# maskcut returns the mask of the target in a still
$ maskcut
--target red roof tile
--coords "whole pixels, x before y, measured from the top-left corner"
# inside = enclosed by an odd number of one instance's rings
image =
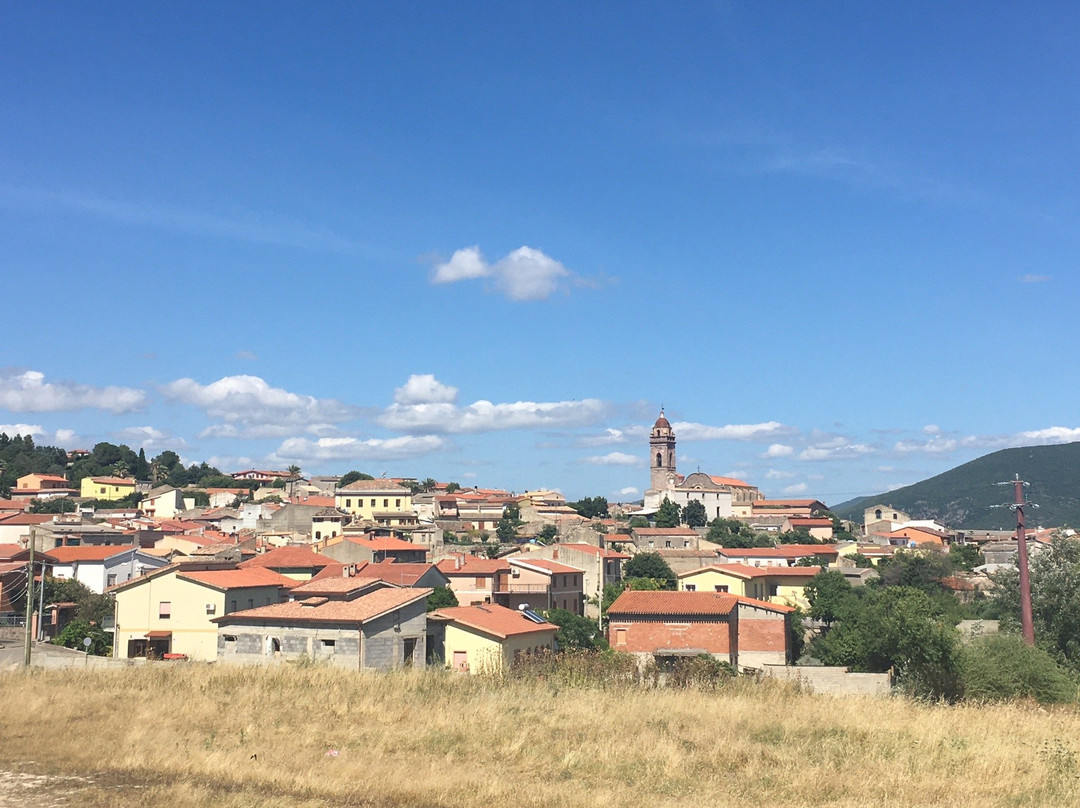
[[[749,548],[720,548],[716,553],[731,558],[802,558],[817,555],[829,556],[838,554],[836,547],[832,545],[812,545],[788,544],[775,547]]]
[[[330,600],[316,596],[306,600],[294,601],[234,612],[211,621],[221,624],[248,621],[269,621],[333,623],[347,622],[352,623],[361,623],[419,600],[424,599],[431,593],[432,589],[384,588],[351,600]]]
[[[378,563],[367,564],[362,567],[358,565],[357,574],[404,586],[413,586],[417,581],[434,568],[438,569],[435,565],[428,563],[406,563],[386,561]]]
[[[509,563],[526,565],[536,567],[551,573],[565,574],[582,573],[581,569],[555,561],[542,558],[533,558],[530,556],[527,555],[523,556],[518,556],[508,559]]]
[[[694,569],[678,574],[679,578],[691,577],[704,571],[712,570],[728,574],[745,579],[772,577],[812,577],[822,570],[821,566],[798,566],[794,567],[780,566],[756,567],[738,563],[716,564]]]
[[[57,547],[49,552],[62,564],[78,561],[102,561],[107,558],[133,549],[132,545],[81,545],[79,546],[69,546]]]
[[[559,628],[555,625],[547,622],[537,623],[526,617],[524,613],[495,604],[444,608],[430,613],[429,618],[441,618],[502,639],[525,634],[555,632]]]
[[[703,592],[626,590],[609,608],[608,615],[613,618],[617,615],[682,616],[727,616],[739,604],[785,613],[793,612],[793,608],[749,598],[740,597],[726,593]]]
[[[505,559],[487,559],[474,556],[467,556],[462,560],[444,559],[436,565],[441,572],[448,576],[457,575],[470,576],[493,575],[501,571],[508,571],[511,567]]]
[[[192,580],[220,590],[272,586],[279,586],[291,589],[297,582],[271,570],[260,567],[245,569],[207,570],[195,571],[185,571],[181,569],[177,571],[177,577]]]
[[[295,545],[290,545],[277,548],[268,552],[260,554],[240,564],[241,568],[263,567],[272,569],[293,568],[322,568],[334,562],[333,559],[315,552],[310,547]]]

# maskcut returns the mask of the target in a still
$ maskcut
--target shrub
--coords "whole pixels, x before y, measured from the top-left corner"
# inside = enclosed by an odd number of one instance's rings
[[[693,657],[680,659],[676,661],[667,678],[667,685],[674,688],[716,689],[735,678],[736,672],[730,663],[717,659],[709,654],[703,653]]]
[[[1021,638],[1015,635],[997,634],[978,639],[963,650],[961,660],[961,677],[965,699],[995,701],[1021,697],[1031,698],[1043,703],[1073,702],[1077,695],[1077,683],[1045,650],[1027,646]]]

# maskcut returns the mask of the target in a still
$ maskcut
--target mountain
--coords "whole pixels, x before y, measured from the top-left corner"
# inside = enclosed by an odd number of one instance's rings
[[[993,528],[1012,529],[1016,524],[1010,510],[991,506],[1012,503],[1014,495],[1012,485],[995,485],[1013,479],[1017,474],[1031,485],[1025,489],[1027,501],[1037,504],[1038,508],[1025,511],[1027,525],[1045,526],[1080,525],[1080,442],[1066,444],[1005,449],[976,459],[929,479],[885,493],[844,502],[832,509],[835,515],[861,523],[864,508],[881,502],[904,511],[914,519],[934,519],[952,528]]]

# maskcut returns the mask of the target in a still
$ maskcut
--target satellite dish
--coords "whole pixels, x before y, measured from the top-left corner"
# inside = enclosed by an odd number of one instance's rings
[[[93,641],[90,637],[86,637],[83,641],[83,645],[88,649],[92,645]]]

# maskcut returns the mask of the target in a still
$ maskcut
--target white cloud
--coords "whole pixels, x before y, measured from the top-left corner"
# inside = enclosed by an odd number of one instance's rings
[[[521,401],[510,403],[495,403],[485,400],[479,400],[467,406],[460,406],[448,401],[425,403],[394,403],[376,419],[383,427],[409,433],[475,433],[500,430],[546,427],[569,427],[584,426],[597,422],[607,413],[608,407],[605,402],[595,399],[584,399],[579,401],[541,402]],[[444,386],[432,379],[433,383],[443,390],[456,390]]]
[[[627,442],[627,437],[623,431],[615,428],[608,428],[600,435],[590,436],[582,438],[578,441],[578,445],[589,447],[601,446],[615,444],[619,444]]]
[[[672,424],[672,428],[679,440],[694,441],[717,440],[744,440],[751,441],[764,440],[774,436],[790,434],[795,430],[779,422],[772,421],[756,424],[742,424],[719,426],[711,426],[690,422],[680,422]]]
[[[974,445],[978,440],[972,436],[961,440],[936,436],[926,441],[912,441],[908,440],[896,442],[893,447],[895,451],[905,454],[911,453],[940,454],[954,452],[963,445]]]
[[[782,490],[784,494],[792,495],[805,493],[808,489],[808,485],[804,483],[799,483],[797,484],[789,485]]]
[[[167,433],[152,426],[136,426],[119,430],[109,434],[113,439],[130,446],[145,449],[163,450],[168,449],[179,451],[188,445],[183,438],[171,436]]]
[[[491,268],[484,259],[477,245],[456,250],[448,262],[435,266],[431,282],[438,284],[451,283],[463,280],[486,277],[491,273]]]
[[[522,246],[493,264],[488,264],[477,246],[457,250],[450,260],[434,267],[431,279],[434,284],[444,284],[479,278],[490,278],[494,288],[509,299],[516,301],[529,301],[546,299],[559,290],[566,288],[566,282],[576,277],[564,265],[539,250],[526,246]]]
[[[1080,428],[1071,428],[1055,426],[1053,427],[1031,431],[1027,431],[1019,433],[1019,437],[1026,441],[1035,441],[1041,443],[1062,443],[1080,440]]]
[[[852,459],[874,453],[874,448],[866,444],[852,442],[846,438],[838,436],[828,440],[821,441],[804,449],[798,456],[798,460],[809,461],[819,461]]]
[[[29,436],[36,437],[45,434],[45,431],[41,425],[36,425],[20,423],[14,424],[0,424],[0,433],[4,433],[10,437],[21,436]]]
[[[54,432],[49,432],[40,425],[34,424],[17,423],[15,424],[0,424],[0,433],[6,434],[12,438],[19,435],[33,438],[35,443],[40,446],[56,446],[67,449],[76,448],[80,444],[87,444],[86,440],[78,435],[74,430],[65,428],[58,429]]]
[[[353,419],[359,414],[358,409],[333,399],[321,399],[272,387],[258,376],[241,375],[225,377],[208,385],[202,385],[190,378],[183,378],[165,385],[161,390],[167,399],[196,406],[210,416],[225,422],[205,429],[199,437],[280,437],[298,429],[324,430],[327,425]]]
[[[617,494],[625,496],[632,495],[636,495],[640,493],[638,488],[631,486],[625,487],[619,490]]]
[[[768,479],[787,479],[796,476],[796,473],[779,470],[771,469],[766,472],[765,477]]]
[[[43,373],[31,370],[21,372],[9,370],[0,372],[0,408],[15,412],[44,412],[69,411],[91,408],[105,410],[119,415],[139,409],[145,405],[147,397],[145,392],[137,389],[113,386],[98,387],[70,382],[47,382]]]
[[[394,399],[396,403],[406,405],[437,403],[454,403],[457,397],[458,389],[438,382],[432,374],[414,375],[410,376],[405,385],[395,389]]]
[[[314,441],[304,438],[291,438],[283,442],[274,455],[280,460],[312,463],[347,460],[352,461],[390,460],[416,457],[441,450],[447,445],[443,438],[432,435],[407,436],[384,439],[373,438],[364,440],[353,437],[341,437],[321,438]]]
[[[785,444],[775,443],[770,445],[762,457],[767,458],[771,458],[786,457],[794,454],[794,447]]]
[[[942,430],[938,425],[929,424],[923,427],[923,433],[929,435],[936,435],[940,434]]]
[[[633,466],[644,465],[644,459],[635,455],[619,452],[612,452],[606,455],[585,457],[581,462],[592,465],[622,465]]]

